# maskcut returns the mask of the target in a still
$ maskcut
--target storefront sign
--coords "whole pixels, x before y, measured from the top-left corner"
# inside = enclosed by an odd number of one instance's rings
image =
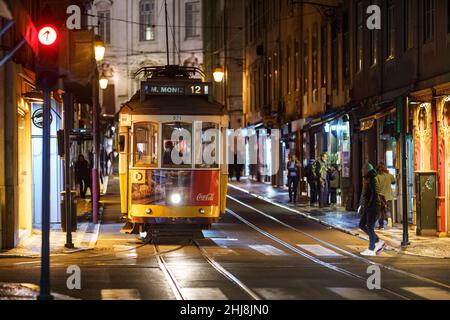
[[[43,127],[43,108],[39,108],[34,111],[31,119],[32,119],[33,124],[38,128],[42,129]],[[53,117],[51,113],[50,114],[50,124],[52,123],[53,119]]]

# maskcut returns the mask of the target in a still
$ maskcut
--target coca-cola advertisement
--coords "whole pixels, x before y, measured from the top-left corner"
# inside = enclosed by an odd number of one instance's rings
[[[213,170],[185,171],[165,170],[145,170],[145,178],[139,183],[132,183],[132,203],[143,205],[157,205],[174,206],[178,205],[189,206],[218,206],[219,202],[219,170]]]

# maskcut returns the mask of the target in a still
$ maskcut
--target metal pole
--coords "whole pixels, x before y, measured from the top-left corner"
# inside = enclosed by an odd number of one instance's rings
[[[71,185],[70,162],[70,132],[72,125],[71,121],[72,105],[72,97],[70,93],[66,93],[63,95],[64,103],[64,153],[65,159],[64,163],[65,167],[64,177],[65,185],[65,203],[66,225],[66,241],[65,248],[74,248],[74,245],[72,241],[72,202]]]
[[[98,216],[99,210],[98,206],[99,198],[99,190],[98,159],[98,150],[99,142],[98,135],[99,117],[98,94],[98,81],[94,81],[93,90],[93,105],[92,103],[93,109],[93,157],[92,180],[92,184],[91,188],[92,198],[93,222],[94,224],[98,224]]]
[[[165,0],[165,25],[166,39],[166,43],[167,61],[167,65],[170,65],[169,48],[168,28],[168,19],[167,4],[167,0]]]
[[[408,222],[407,185],[407,153],[406,130],[406,123],[408,120],[408,115],[406,111],[409,101],[407,98],[406,101],[402,98],[401,105],[401,142],[401,159],[402,181],[402,198],[403,230],[403,239],[401,244],[403,248],[409,245]]]
[[[44,92],[43,117],[43,124],[42,137],[43,141],[42,166],[42,234],[41,261],[41,269],[40,292],[38,299],[41,300],[53,300],[53,297],[50,293],[50,232],[50,127],[51,101],[50,90],[46,89]]]

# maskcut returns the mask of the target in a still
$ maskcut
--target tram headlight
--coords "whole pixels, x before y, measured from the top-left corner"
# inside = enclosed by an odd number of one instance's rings
[[[181,203],[181,199],[182,199],[180,194],[176,193],[175,193],[171,195],[170,198],[171,203],[177,205]]]

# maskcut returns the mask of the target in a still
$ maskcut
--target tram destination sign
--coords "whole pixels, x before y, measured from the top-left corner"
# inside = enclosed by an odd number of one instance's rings
[[[154,83],[144,82],[142,85],[142,90],[145,96],[159,95],[170,96],[208,96],[210,92],[210,84],[208,83],[191,82],[185,83],[177,83],[173,84],[167,83]]]

